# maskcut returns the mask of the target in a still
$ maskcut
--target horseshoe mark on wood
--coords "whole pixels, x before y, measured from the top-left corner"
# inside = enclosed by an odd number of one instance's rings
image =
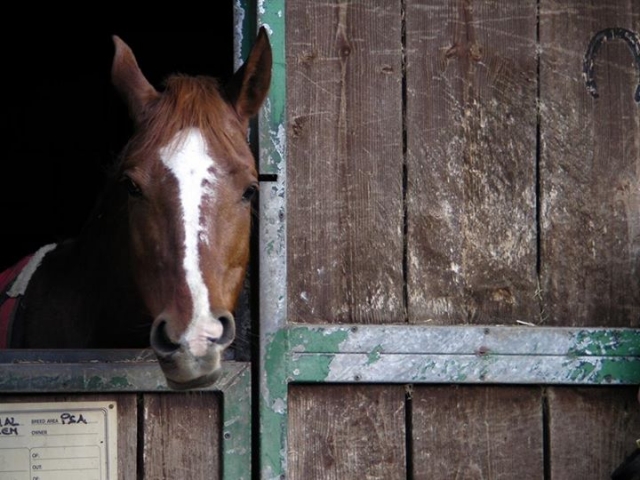
[[[585,78],[586,87],[588,91],[594,98],[598,98],[599,96],[594,75],[594,58],[604,42],[616,39],[623,39],[631,51],[635,61],[639,73],[640,75],[640,40],[637,33],[626,29],[614,27],[605,29],[600,31],[594,35],[590,42],[584,59],[583,68],[583,74]],[[640,103],[640,79],[635,92],[634,99],[637,103]]]

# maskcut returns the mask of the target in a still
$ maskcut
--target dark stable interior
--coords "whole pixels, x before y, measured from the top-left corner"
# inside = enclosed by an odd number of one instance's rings
[[[3,106],[1,110],[4,151],[0,171],[0,201],[2,216],[0,259],[0,271],[45,244],[62,240],[78,233],[100,193],[107,172],[131,133],[132,127],[125,108],[110,83],[110,70],[113,51],[112,34],[117,34],[132,48],[143,71],[153,85],[161,89],[163,78],[172,73],[204,74],[226,79],[233,74],[233,32],[232,4],[228,1],[228,7],[220,6],[207,32],[186,32],[73,31],[4,33]]]

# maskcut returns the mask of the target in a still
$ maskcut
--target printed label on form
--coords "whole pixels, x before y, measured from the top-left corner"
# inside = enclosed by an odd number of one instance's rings
[[[115,402],[53,402],[51,403],[8,403],[0,404],[0,480],[117,480],[117,406]]]

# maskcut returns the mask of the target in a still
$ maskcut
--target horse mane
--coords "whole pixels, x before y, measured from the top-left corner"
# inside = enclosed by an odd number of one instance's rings
[[[145,134],[134,134],[121,157],[124,162],[129,158],[133,161],[148,152],[156,151],[181,132],[189,128],[196,128],[201,131],[209,145],[214,145],[217,152],[221,152],[223,156],[220,161],[233,158],[244,160],[247,155],[242,155],[237,146],[247,142],[243,133],[246,127],[227,99],[216,79],[208,76],[191,76],[176,74],[168,77],[160,95],[152,101],[142,115],[137,131]],[[246,158],[247,162],[253,162],[253,158]]]

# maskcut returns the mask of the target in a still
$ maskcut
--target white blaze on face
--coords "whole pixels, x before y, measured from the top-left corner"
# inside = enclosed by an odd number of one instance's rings
[[[223,328],[220,322],[211,315],[208,292],[200,267],[199,239],[208,242],[208,231],[201,223],[201,206],[204,198],[215,196],[216,176],[212,173],[213,159],[208,155],[206,143],[199,130],[194,128],[179,133],[170,143],[160,150],[160,157],[163,163],[176,178],[178,185],[185,239],[183,264],[186,275],[186,281],[192,297],[193,313],[188,327],[181,339],[188,344],[191,351],[196,357],[206,354],[210,338],[218,338],[222,336]]]

